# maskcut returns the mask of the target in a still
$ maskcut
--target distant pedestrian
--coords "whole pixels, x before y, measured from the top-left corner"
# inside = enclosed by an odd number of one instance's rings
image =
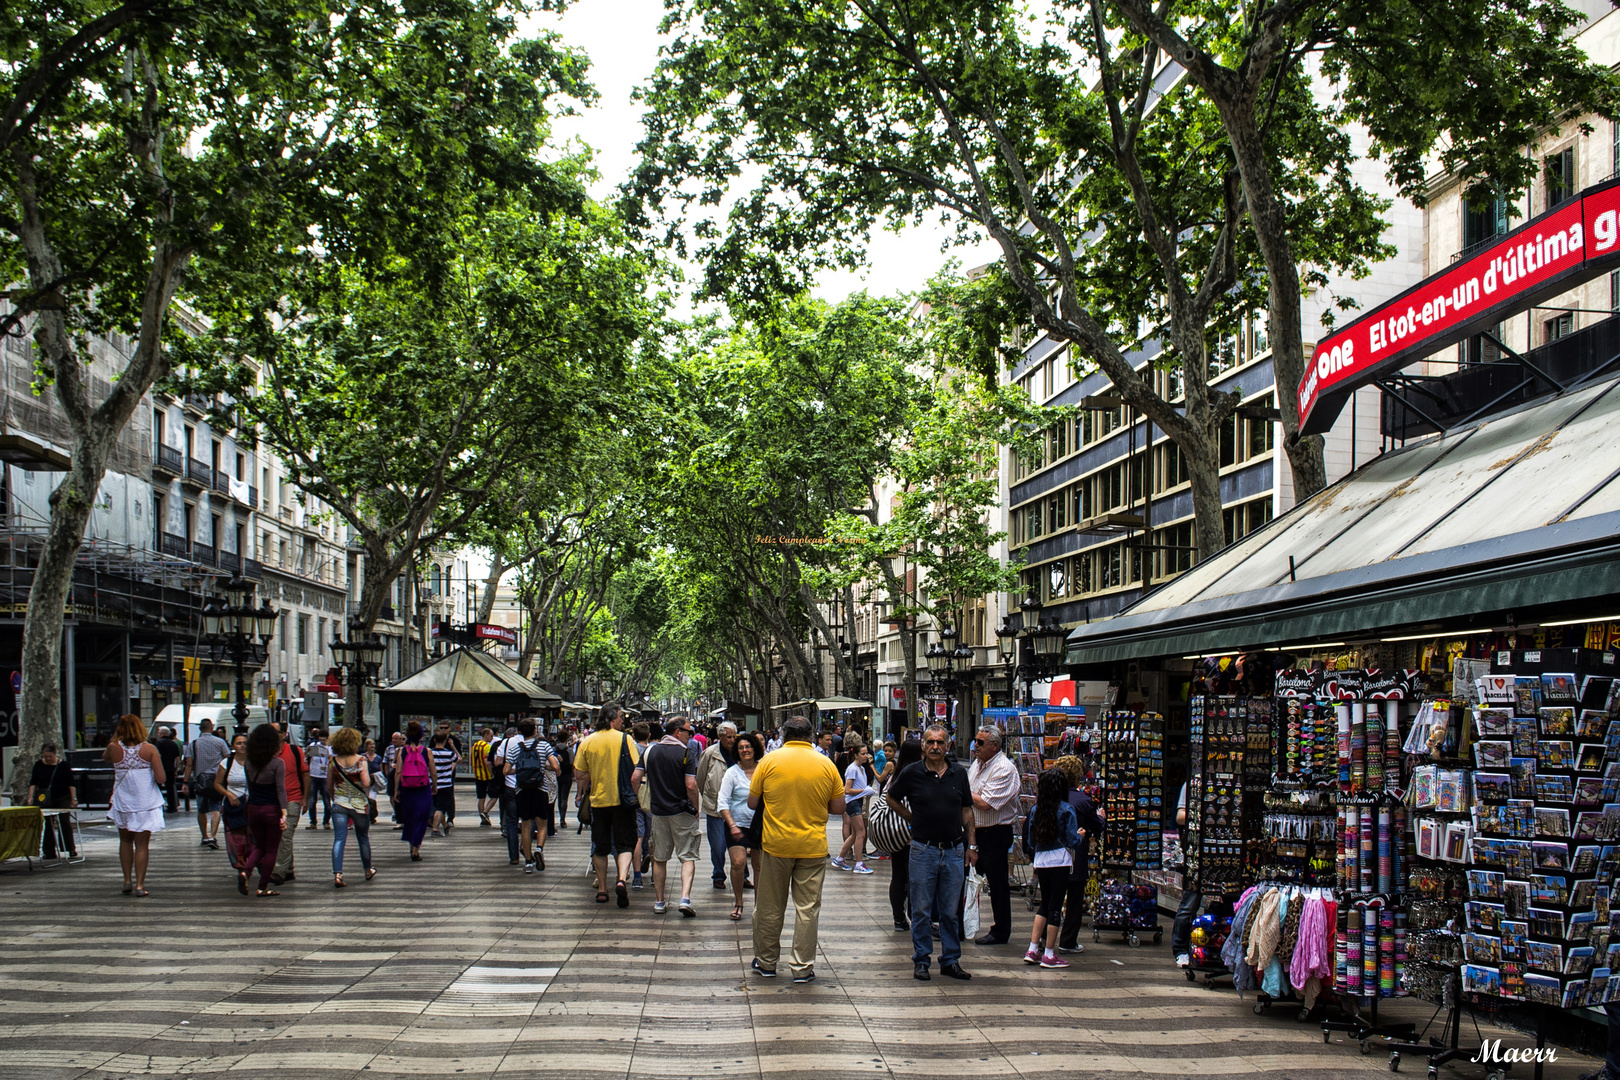
[[[909,872],[910,852],[909,845],[890,855],[891,878],[888,894],[892,912],[894,929],[898,932],[909,932],[911,928],[909,890]],[[914,738],[902,743],[890,764],[890,778],[883,786],[884,795],[891,800],[895,777],[907,766],[922,760],[921,743]]]
[[[367,763],[371,783],[368,789],[368,797],[375,809],[379,801],[379,795],[386,796],[388,792],[385,763],[382,755],[377,752],[375,740],[371,738],[366,738],[361,752]],[[379,815],[374,813],[371,818],[374,822]]]
[[[754,772],[747,805],[763,815],[762,854],[756,885],[756,905],[753,924],[754,957],[750,967],[764,977],[775,977],[781,948],[780,940],[790,889],[796,912],[791,961],[794,982],[813,981],[822,890],[827,868],[827,819],[844,811],[843,785],[831,760],[811,745],[811,725],[805,717],[795,716],[783,725],[784,747],[767,755]]]
[[[558,792],[554,805],[557,822],[557,827],[565,829],[567,825],[566,814],[568,798],[573,782],[573,763],[574,737],[572,732],[565,729],[559,729],[550,740],[557,754],[559,769],[557,779]]]
[[[226,838],[226,849],[233,871],[240,872],[247,866],[250,838],[247,825],[247,809],[246,751],[248,735],[234,735],[231,746],[231,754],[216,767],[214,784]]]
[[[1061,770],[1049,767],[1038,779],[1036,804],[1030,809],[1025,828],[1025,848],[1032,856],[1033,868],[1039,884],[1040,905],[1034,917],[1030,943],[1023,958],[1025,963],[1051,969],[1067,968],[1071,965],[1057,953],[1063,901],[1073,861],[1073,851],[1080,841],[1078,818],[1068,800],[1069,782]]]
[[[172,729],[163,726],[156,729],[154,743],[158,752],[164,775],[163,788],[166,812],[173,813],[179,811],[177,791],[183,753],[181,748],[174,738]]]
[[[612,702],[602,707],[595,732],[579,744],[574,763],[579,792],[576,803],[586,809],[592,834],[592,850],[597,903],[606,903],[610,853],[615,860],[617,905],[621,908],[629,907],[628,879],[636,838],[637,790],[641,781],[640,750],[625,732],[622,708]]]
[[[512,826],[518,835],[525,874],[545,870],[544,852],[545,834],[543,825],[552,796],[558,763],[555,751],[550,743],[536,734],[536,720],[526,717],[518,721],[518,736],[503,743],[502,772],[513,781],[514,799]]]
[[[875,787],[876,771],[872,768],[869,749],[858,744],[848,755],[849,760],[844,772],[845,787],[844,838],[839,854],[831,861],[834,867],[861,875],[874,873],[865,863],[866,824],[863,812],[865,798],[877,794]]]
[[[332,829],[332,805],[327,782],[328,762],[331,752],[327,742],[327,733],[322,729],[315,729],[312,733],[306,752],[310,781],[310,788],[306,791],[310,828],[317,828],[317,811],[324,808],[324,818],[319,822],[328,830]]]
[[[1020,809],[1021,782],[1017,767],[1002,750],[1002,735],[998,728],[986,725],[977,732],[973,761],[968,770],[969,784],[972,796],[979,854],[978,870],[986,880],[991,901],[992,923],[988,932],[975,942],[981,946],[1007,944],[1012,933],[1009,870],[1009,856]]]
[[[745,885],[748,879],[747,868],[751,858],[755,879],[759,872],[760,848],[758,829],[759,817],[747,804],[752,778],[763,756],[763,740],[757,732],[738,734],[734,747],[738,762],[729,767],[723,777],[717,801],[722,820],[726,827],[734,905],[730,918],[739,921],[743,913]]]
[[[927,726],[922,739],[923,760],[902,770],[893,785],[890,804],[911,824],[909,869],[914,978],[929,981],[933,940],[931,924],[938,922],[941,947],[940,973],[961,981],[972,977],[960,966],[961,942],[959,911],[967,866],[975,865],[978,857],[972,799],[966,769],[946,758],[950,735],[942,724]]]
[[[215,734],[213,721],[205,718],[199,724],[200,735],[191,742],[186,758],[186,778],[196,805],[197,822],[201,836],[200,845],[218,849],[217,837],[220,824],[220,802],[213,789],[214,777],[219,765],[232,752],[225,740]]]
[[[636,840],[632,861],[633,875],[631,887],[638,890],[643,888],[643,877],[651,871],[651,850],[652,820],[647,782],[644,774],[637,787]],[[631,725],[630,731],[644,764],[646,753],[652,742],[664,738],[662,724],[642,721]]]
[[[420,848],[433,814],[433,798],[437,783],[432,760],[423,742],[423,731],[420,722],[413,720],[408,723],[405,733],[405,741],[396,759],[395,774],[396,780],[394,802],[401,824],[401,839],[409,845],[411,861],[421,861]]]
[[[452,723],[448,720],[440,720],[437,725],[437,734],[441,734],[445,737],[447,746],[454,750],[458,762],[465,759],[466,748],[461,738],[454,730]],[[447,787],[451,795],[445,802],[444,828],[440,831],[446,833],[455,826],[456,807],[454,799],[454,775],[453,770],[447,781],[441,781],[438,786],[440,793]]]
[[[354,830],[366,881],[375,877],[369,833],[373,805],[370,799],[370,768],[363,755],[358,752],[361,745],[361,734],[356,728],[344,727],[331,738],[327,783],[335,824],[332,859],[335,888],[345,887],[343,864],[348,832]]]
[[[666,721],[664,736],[647,750],[643,762],[649,793],[652,828],[651,842],[655,913],[662,914],[667,910],[666,897],[668,862],[673,858],[679,861],[680,887],[679,911],[685,917],[695,916],[696,912],[691,897],[700,837],[697,814],[699,799],[697,775],[698,755],[691,747],[692,727],[690,720],[683,716],[673,716]]]
[[[384,765],[384,773],[387,778],[390,799],[392,826],[393,830],[402,828],[399,815],[397,771],[399,754],[405,744],[405,735],[403,731],[394,731],[391,736],[390,744],[384,751],[383,757]]]
[[[431,747],[436,779],[433,800],[432,834],[437,837],[446,835],[453,826],[455,803],[454,776],[456,767],[461,759],[457,750],[451,743],[449,732],[442,728],[434,735]]]
[[[248,848],[244,867],[238,872],[238,891],[248,896],[248,884],[255,867],[259,873],[257,895],[261,897],[276,896],[274,869],[289,816],[289,802],[286,777],[286,760],[279,754],[283,747],[281,734],[275,725],[262,724],[251,731],[247,737],[244,775],[247,794],[246,821]]]
[[[768,754],[782,747],[783,743],[783,739],[779,729],[772,729],[766,742],[766,753]]]
[[[736,725],[728,720],[719,724],[716,740],[705,748],[698,760],[697,781],[701,797],[701,806],[705,819],[705,832],[709,849],[713,885],[717,890],[725,887],[727,865],[729,860],[727,827],[718,804],[719,791],[724,777],[737,760],[735,749],[738,737]]]
[[[103,758],[114,765],[115,778],[108,818],[119,830],[121,867],[124,879],[123,893],[144,897],[149,895],[144,885],[148,865],[151,834],[165,828],[162,785],[165,778],[158,749],[146,740],[146,729],[140,718],[132,713],[120,717],[112,739],[104,751]]]
[[[497,806],[498,795],[490,759],[493,742],[493,729],[484,726],[479,732],[479,737],[472,745],[470,758],[474,781],[477,806],[481,827],[491,827],[490,812]]]
[[[309,800],[311,785],[308,760],[302,749],[290,741],[286,723],[278,724],[281,744],[278,752],[284,763],[286,776],[287,819],[284,823],[280,850],[276,858],[273,883],[278,885],[295,879],[295,835],[300,823],[302,806]]]

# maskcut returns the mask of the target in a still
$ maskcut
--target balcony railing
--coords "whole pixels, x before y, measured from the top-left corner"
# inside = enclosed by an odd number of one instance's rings
[[[260,561],[251,558],[243,560],[242,575],[246,578],[253,580],[261,580],[263,577],[263,567]]]
[[[182,537],[165,531],[161,536],[161,550],[163,555],[178,558],[188,558],[188,546],[186,540]]]
[[[206,463],[194,458],[187,458],[187,478],[206,488],[210,486],[212,481],[212,468]]]
[[[250,485],[249,492],[248,505],[255,510],[259,508],[259,492],[257,487]]]
[[[218,568],[227,572],[234,576],[238,574],[240,567],[240,559],[238,553],[223,550],[218,552]]]
[[[215,550],[211,545],[193,544],[192,551],[192,560],[206,566],[216,566],[216,555]]]
[[[230,492],[230,478],[228,474],[221,470],[215,469],[211,469],[211,485],[212,490],[227,494]]]
[[[157,446],[154,463],[157,469],[179,477],[184,469],[184,454],[177,448],[161,444]]]

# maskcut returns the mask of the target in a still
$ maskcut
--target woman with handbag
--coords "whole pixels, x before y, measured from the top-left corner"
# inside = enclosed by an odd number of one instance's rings
[[[123,893],[144,897],[149,895],[144,885],[148,863],[151,834],[165,828],[163,785],[165,776],[157,748],[146,740],[146,729],[139,716],[127,714],[120,717],[113,738],[105,749],[103,758],[114,765],[115,779],[108,819],[119,829],[121,866],[124,878]]]
[[[364,756],[359,752],[363,738],[357,729],[345,727],[331,737],[329,767],[326,780],[332,803],[334,837],[332,853],[334,888],[347,887],[343,877],[343,860],[348,834],[351,828],[355,831],[366,881],[374,878],[369,830],[376,808],[369,796],[370,769]]]
[[[909,843],[901,843],[890,853],[891,881],[889,887],[889,899],[893,916],[894,929],[898,932],[910,933],[911,929],[909,910]],[[885,806],[887,806],[888,792],[901,772],[906,766],[922,760],[921,742],[916,739],[908,739],[900,745],[892,774],[883,787]],[[895,818],[903,823],[898,814],[894,814]],[[908,827],[903,835],[909,836]]]
[[[232,753],[220,763],[212,780],[214,792],[220,801],[222,822],[226,835],[226,851],[233,870],[239,873],[246,867],[248,854],[246,758],[247,736],[239,733],[231,742]]]
[[[285,829],[288,805],[285,761],[280,754],[283,739],[276,725],[267,723],[255,728],[248,734],[244,767],[247,794],[246,809],[249,844],[245,867],[238,872],[238,891],[248,896],[248,880],[255,865],[259,871],[258,897],[279,896],[270,881]]]
[[[47,743],[42,746],[40,757],[32,768],[27,802],[42,809],[77,809],[73,772],[67,762],[59,757],[55,744]],[[48,818],[43,833],[43,858],[56,859],[56,845],[59,831],[67,857],[76,857],[73,825],[66,817],[55,816]]]
[[[760,834],[764,812],[748,808],[748,801],[753,775],[763,754],[764,741],[757,732],[745,732],[737,736],[735,751],[738,759],[723,775],[716,802],[726,826],[734,901],[730,919],[741,920],[744,905],[743,896],[747,874],[746,865],[751,854],[754,878],[758,880],[760,861]]]

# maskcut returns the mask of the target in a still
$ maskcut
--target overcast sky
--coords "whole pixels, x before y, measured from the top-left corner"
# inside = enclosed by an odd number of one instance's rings
[[[557,134],[582,141],[595,149],[602,178],[596,194],[602,195],[620,183],[634,164],[636,145],[642,136],[641,111],[631,100],[632,91],[648,77],[656,65],[661,38],[656,31],[664,11],[662,0],[576,0],[564,14],[538,13],[528,25],[559,31],[567,43],[586,52],[591,59],[592,80],[601,95],[599,104],[580,117],[559,119]],[[881,233],[873,239],[869,269],[859,273],[824,273],[818,280],[818,294],[834,302],[863,287],[875,294],[918,290],[947,258],[939,250],[947,232],[937,227],[924,227],[899,234]],[[958,250],[955,255],[967,268],[994,258],[995,247],[987,241],[978,247]]]

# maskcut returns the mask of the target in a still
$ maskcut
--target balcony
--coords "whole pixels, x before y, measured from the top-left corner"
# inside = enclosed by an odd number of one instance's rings
[[[178,477],[184,473],[184,456],[178,448],[171,447],[165,444],[161,444],[156,447],[154,462],[155,471]]]
[[[191,555],[193,561],[205,566],[215,566],[217,562],[215,549],[211,545],[193,544]]]
[[[230,491],[230,476],[222,470],[211,469],[210,486],[212,490],[229,495]]]
[[[218,554],[218,568],[234,576],[238,575],[240,568],[240,559],[238,553],[234,552],[221,550]]]
[[[262,580],[263,576],[263,566],[258,560],[252,559],[243,559],[242,576],[251,580]]]
[[[182,399],[183,408],[190,412],[199,415],[206,413],[216,406],[217,399],[211,396],[196,394],[185,394]]]
[[[213,469],[206,463],[194,458],[188,458],[186,464],[186,479],[202,488],[206,489],[211,486]]]
[[[187,542],[185,538],[164,531],[161,535],[161,551],[163,555],[176,558],[187,558],[189,555]]]

